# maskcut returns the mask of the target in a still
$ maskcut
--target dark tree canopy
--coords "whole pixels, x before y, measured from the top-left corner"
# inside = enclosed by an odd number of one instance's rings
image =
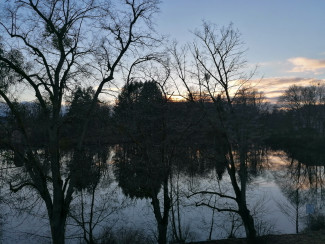
[[[145,82],[133,82],[123,87],[121,94],[118,98],[117,104],[114,111],[114,116],[121,132],[130,136],[135,140],[144,140],[153,142],[159,139],[159,135],[162,124],[162,120],[164,105],[164,99],[161,91],[156,82],[152,81]]]
[[[135,106],[141,106],[146,105],[153,106],[162,104],[163,100],[163,96],[161,91],[158,85],[155,81],[148,81],[144,82],[132,82],[128,84],[123,87],[121,93],[118,97],[117,103],[115,111],[118,115],[122,113],[128,109],[131,110]]]

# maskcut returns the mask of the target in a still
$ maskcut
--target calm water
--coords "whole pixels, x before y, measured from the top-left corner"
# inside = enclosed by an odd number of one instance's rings
[[[255,219],[257,229],[260,234],[277,233],[296,233],[296,216],[298,211],[299,230],[305,229],[307,220],[306,205],[311,204],[317,213],[323,213],[323,206],[324,166],[314,164],[306,165],[282,151],[269,151],[263,158],[262,162],[254,169],[248,179],[247,200]],[[175,220],[180,224],[183,236],[189,241],[207,240],[210,234],[212,239],[227,238],[231,232],[237,237],[244,235],[244,230],[237,215],[232,214],[215,212],[211,209],[203,206],[195,206],[203,202],[213,205],[230,207],[235,205],[210,195],[198,195],[188,198],[193,192],[219,189],[220,192],[232,195],[231,185],[226,172],[220,177],[220,170],[210,166],[208,162],[204,161],[206,165],[195,168],[181,167],[173,167],[173,175],[169,180],[169,190],[172,189],[175,209]],[[150,198],[146,198],[145,187],[149,184],[160,187],[159,172],[157,176],[151,171],[153,178],[142,175],[143,170],[131,172],[117,165],[122,162],[115,148],[110,148],[107,160],[107,166],[95,193],[95,217],[98,223],[94,229],[95,234],[99,235],[108,229],[117,232],[134,230],[153,238],[156,233],[156,223]],[[1,190],[2,243],[30,243],[38,241],[45,243],[50,243],[50,230],[44,206],[35,193],[27,189],[15,194],[9,192],[8,177],[24,177],[24,173],[19,168],[1,169],[2,186]],[[75,197],[71,207],[71,214],[78,219],[81,213],[81,203],[84,204],[85,213],[88,213],[92,195],[83,190],[83,195],[79,192]],[[77,243],[82,242],[82,230],[71,217],[67,226],[67,235],[68,243]],[[171,239],[171,224],[169,224],[169,235]],[[160,191],[158,199],[162,200],[162,195]],[[179,206],[178,215],[175,206]],[[154,178],[158,182],[150,182]],[[83,215],[88,218],[87,214]]]

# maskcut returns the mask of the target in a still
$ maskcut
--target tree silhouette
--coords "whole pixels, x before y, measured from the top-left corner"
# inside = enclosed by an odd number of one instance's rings
[[[125,1],[118,6],[114,6],[107,2],[94,0],[78,1],[74,0],[26,1],[19,0],[14,2],[2,1],[0,7],[6,17],[0,20],[0,26],[3,40],[0,49],[0,63],[4,63],[15,75],[15,79],[10,80],[0,87],[0,96],[6,103],[15,117],[20,132],[26,143],[24,157],[24,168],[28,173],[30,179],[21,181],[17,180],[12,185],[11,189],[16,192],[27,186],[35,190],[45,203],[51,228],[52,239],[53,243],[64,243],[66,222],[75,187],[69,175],[65,177],[65,168],[61,161],[60,148],[60,134],[62,126],[61,114],[63,101],[68,91],[73,89],[80,80],[91,77],[96,87],[92,102],[86,114],[79,136],[77,145],[79,152],[83,151],[84,144],[93,113],[99,96],[105,87],[109,86],[113,81],[121,62],[131,51],[134,55],[139,47],[145,49],[148,45],[153,46],[156,39],[152,36],[151,18],[158,9],[158,0],[145,0]],[[42,158],[39,150],[33,148],[30,142],[30,136],[20,112],[14,105],[15,99],[8,91],[18,84],[24,84],[26,90],[34,94],[46,119],[46,131],[48,142],[44,147],[48,153],[48,157]],[[50,165],[49,171],[43,171],[43,165]]]
[[[117,165],[117,170],[115,171],[126,194],[132,197],[150,198],[157,224],[158,234],[158,243],[163,244],[167,243],[167,232],[169,213],[171,206],[168,184],[168,179],[170,171],[170,163],[171,158],[167,136],[166,121],[166,100],[161,91],[158,85],[155,81],[149,81],[145,82],[132,82],[126,85],[123,89],[116,106],[114,115],[117,126],[121,132],[128,140],[137,146],[131,150],[125,150],[126,153]],[[162,186],[162,200],[158,195]],[[134,181],[127,181],[132,178]]]
[[[215,207],[203,201],[199,204],[213,208],[219,211],[226,211],[236,213],[240,215],[243,222],[248,240],[252,243],[256,243],[256,231],[253,217],[248,207],[246,196],[250,162],[249,158],[248,149],[250,141],[254,141],[254,137],[252,128],[256,129],[258,124],[253,121],[259,116],[258,109],[258,105],[263,99],[257,99],[257,94],[242,91],[242,97],[240,94],[242,88],[247,89],[249,81],[254,74],[254,70],[249,72],[247,68],[247,62],[244,56],[245,52],[239,31],[234,28],[232,24],[226,27],[219,28],[215,25],[203,22],[202,28],[194,32],[196,39],[190,47],[190,50],[192,55],[193,71],[189,68],[183,68],[178,64],[178,74],[181,69],[186,75],[182,74],[180,78],[182,83],[186,90],[191,101],[204,101],[213,102],[214,110],[204,110],[210,114],[211,122],[215,125],[214,133],[221,132],[219,139],[226,148],[225,158],[226,162],[225,166],[233,189],[233,194],[224,194],[217,190],[206,194],[214,194],[219,197],[236,203],[237,208],[231,207]],[[249,117],[242,113],[240,108],[247,108],[247,112],[251,111],[254,116]],[[193,193],[194,195],[206,192],[205,190]],[[191,63],[184,57],[184,64]],[[210,144],[215,147],[215,141],[211,141]],[[174,59],[178,53],[174,51]],[[205,104],[201,102],[203,110]],[[194,88],[190,88],[193,84]]]

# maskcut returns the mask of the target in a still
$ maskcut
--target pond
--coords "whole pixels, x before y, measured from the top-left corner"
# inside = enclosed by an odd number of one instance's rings
[[[220,194],[234,196],[230,180],[220,156],[207,147],[201,148],[196,147],[177,149],[178,154],[163,160],[165,164],[158,164],[158,153],[145,153],[133,145],[107,147],[104,153],[99,150],[83,155],[100,168],[100,176],[96,175],[96,171],[83,165],[89,172],[80,179],[80,187],[74,196],[67,225],[67,243],[83,243],[84,233],[90,231],[99,240],[117,235],[127,238],[138,238],[154,243],[157,235],[157,219],[160,211],[160,217],[168,216],[168,227],[167,234],[168,240],[175,240],[175,237],[188,241],[197,241],[245,236],[245,230],[238,214],[231,212],[219,212],[218,209],[236,209],[236,204],[230,199],[221,198]],[[274,233],[295,233],[309,227],[312,216],[324,214],[324,168],[322,158],[291,151],[263,149],[252,153],[256,161],[251,161],[247,177],[247,204],[254,218],[256,229],[259,235]],[[1,175],[1,238],[4,243],[51,243],[51,235],[45,206],[36,193],[27,188],[15,193],[10,191],[8,183],[28,176],[21,168],[3,160]],[[164,192],[166,188],[172,207],[166,209]],[[65,152],[62,162],[71,162],[72,152]],[[12,152],[2,151],[3,158]],[[166,173],[166,164],[171,165]]]

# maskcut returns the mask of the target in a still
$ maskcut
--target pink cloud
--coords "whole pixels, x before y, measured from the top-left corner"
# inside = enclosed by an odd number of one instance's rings
[[[293,85],[301,86],[305,86],[321,84],[325,84],[325,79],[320,80],[318,79],[312,78],[290,77],[273,77],[271,78],[265,78],[261,80],[252,80],[251,83],[252,87],[255,88],[260,91],[263,91],[267,99],[271,102],[276,102],[279,97],[283,94],[286,89]]]
[[[294,58],[288,59],[289,62],[295,66],[288,72],[298,72],[296,73],[305,72],[317,72],[321,69],[325,69],[325,60],[312,59],[302,57],[298,57]]]

